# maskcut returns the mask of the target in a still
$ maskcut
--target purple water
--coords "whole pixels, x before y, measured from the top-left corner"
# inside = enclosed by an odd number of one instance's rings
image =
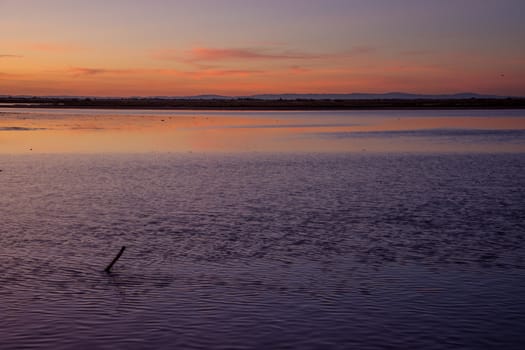
[[[137,349],[382,349],[386,348],[463,349],[521,349],[525,343],[525,154],[488,153],[482,154],[323,153],[171,154],[0,155],[0,349],[112,349],[116,348]],[[109,274],[102,272],[123,244],[128,248]]]

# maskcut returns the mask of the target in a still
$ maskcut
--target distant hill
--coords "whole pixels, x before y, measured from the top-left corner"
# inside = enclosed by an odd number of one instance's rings
[[[381,100],[390,99],[403,100],[426,99],[436,99],[441,100],[477,98],[482,99],[491,99],[506,98],[511,96],[486,95],[468,92],[464,93],[434,95],[430,94],[415,94],[399,92],[391,92],[378,94],[368,93],[329,94],[307,94],[261,94],[241,96],[228,96],[211,94],[190,96],[152,96],[149,98],[172,99],[201,100],[220,100],[243,99],[272,100]]]
[[[339,94],[264,94],[249,96],[252,98],[266,100],[277,100],[281,99],[288,100],[306,99],[311,100],[322,100],[326,99],[335,100],[365,100],[372,99],[376,100],[395,99],[399,100],[430,99],[448,100],[452,99],[487,98],[493,99],[494,98],[507,98],[508,96],[485,95],[474,93],[464,93],[450,94],[436,95],[414,94],[398,92],[392,92],[388,93],[375,94],[361,93]]]
[[[63,96],[47,97],[0,97],[0,107],[5,108],[23,107],[28,108],[106,108],[125,109],[129,108],[158,109],[214,109],[237,110],[335,110],[380,109],[480,109],[525,109],[525,98],[506,98],[499,96],[489,96],[469,93],[449,95],[422,95],[399,93],[389,93],[387,94],[284,94],[243,96],[233,97],[214,95],[204,95],[185,97],[128,97],[124,98],[106,97],[67,97]]]
[[[415,94],[399,92],[391,92],[378,94],[370,93],[327,94],[261,94],[241,96],[228,96],[212,94],[208,94],[188,96],[153,96],[113,97],[91,96],[37,96],[41,98],[68,99],[75,98],[83,98],[115,100],[122,99],[160,99],[205,100],[226,100],[245,99],[270,100],[408,100],[427,99],[444,100],[467,99],[502,99],[514,96],[487,95],[469,92],[452,94],[440,94],[436,95],[430,94]],[[19,96],[0,95],[0,98],[16,97],[25,98],[31,98],[32,96]]]

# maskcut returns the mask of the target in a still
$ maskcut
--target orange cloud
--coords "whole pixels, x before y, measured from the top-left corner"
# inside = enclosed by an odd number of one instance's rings
[[[198,78],[211,77],[245,77],[257,74],[262,74],[266,72],[262,70],[225,70],[210,69],[206,70],[192,72],[187,72],[190,76]]]
[[[77,76],[83,76],[106,75],[117,75],[138,74],[146,72],[148,70],[140,69],[110,69],[102,68],[80,67],[73,67],[67,70],[71,73]]]
[[[10,54],[0,54],[0,58],[20,58],[24,57],[22,55]]]
[[[376,73],[381,74],[391,73],[406,74],[412,73],[413,74],[442,74],[447,73],[447,68],[445,65],[437,64],[418,64],[408,65],[401,64],[397,65],[385,65],[381,67],[377,67],[375,71]]]
[[[18,74],[14,74],[10,73],[0,72],[0,77],[5,78],[17,78],[21,76]]]
[[[288,50],[284,51],[278,51],[266,48],[261,49],[245,48],[219,48],[199,47],[186,51],[181,52],[174,50],[161,50],[153,55],[154,58],[162,60],[169,60],[190,63],[210,62],[214,61],[259,60],[308,60],[331,59],[344,58],[357,55],[370,54],[375,52],[375,48],[366,46],[357,46],[350,50],[342,53],[322,53],[318,54]]]
[[[252,60],[266,60],[270,59],[274,60],[291,59],[299,59],[307,57],[303,54],[281,53],[271,53],[253,49],[228,49],[206,48],[195,48],[182,53],[172,50],[164,50],[155,54],[154,57],[163,60],[169,60],[192,63],[212,61]]]
[[[199,79],[209,77],[247,77],[253,75],[266,73],[262,70],[236,70],[206,69],[191,71],[185,71],[173,69],[140,69],[136,68],[132,69],[114,69],[104,68],[82,67],[72,67],[66,70],[67,72],[76,76],[92,76],[115,75],[134,75],[138,74],[157,75],[166,75],[176,77],[195,79]]]
[[[172,69],[159,69],[151,70],[152,73],[156,73],[174,76],[191,78],[216,77],[246,77],[254,75],[258,75],[268,73],[268,72],[264,70],[238,69],[221,69],[206,68],[199,70],[187,71]]]
[[[174,69],[155,69],[154,71],[160,74],[164,75],[177,76],[181,76],[185,75],[185,72],[180,70]]]
[[[260,59],[267,60],[312,59],[318,58],[321,56],[306,53],[294,52],[289,51],[281,52],[269,52],[265,50],[249,49],[228,49],[206,48],[195,48],[191,50],[190,60],[195,61],[208,61],[245,59],[254,60]]]
[[[295,74],[299,74],[311,72],[313,70],[304,67],[295,65],[296,66],[293,66],[289,67],[289,72]]]

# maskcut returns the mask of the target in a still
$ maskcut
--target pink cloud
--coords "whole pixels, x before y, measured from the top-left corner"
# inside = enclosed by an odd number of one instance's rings
[[[155,69],[154,72],[165,75],[178,76],[184,75],[184,72],[176,69]]]
[[[358,55],[370,54],[375,52],[375,48],[367,46],[356,46],[350,50],[340,53],[312,53],[289,50],[275,50],[267,48],[253,49],[255,48],[221,48],[199,47],[186,51],[181,52],[174,50],[162,50],[157,52],[152,56],[157,59],[176,61],[195,64],[199,64],[203,62],[224,61],[249,60],[253,61],[258,60],[309,60],[330,59],[345,58]]]
[[[266,72],[262,70],[242,70],[214,69],[210,69],[205,69],[193,71],[185,71],[173,69],[160,69],[154,70],[151,72],[167,75],[187,78],[194,79],[199,79],[207,77],[246,77],[258,74],[262,74]]]
[[[183,78],[194,79],[199,79],[207,77],[246,77],[265,72],[261,70],[223,69],[206,69],[190,71],[186,71],[174,69],[116,69],[92,67],[72,67],[66,70],[75,76],[91,76],[124,75],[149,74],[158,75],[166,75]]]
[[[9,79],[23,79],[27,78],[27,75],[15,73],[0,72],[0,78]]]
[[[289,72],[293,73],[294,74],[299,74],[311,72],[313,70],[304,67],[295,65],[296,66],[293,66],[289,67]]]
[[[199,48],[191,49],[190,60],[199,61],[231,60],[239,59],[246,60],[260,59],[269,60],[278,60],[301,59],[309,59],[318,58],[321,56],[305,53],[288,51],[280,52],[270,52],[266,50],[250,49],[228,49],[206,48]]]
[[[261,74],[265,72],[261,70],[228,70],[208,69],[210,70],[205,70],[189,73],[196,76],[205,77],[214,77],[233,76],[244,77],[257,74]]]
[[[378,67],[376,71],[380,73],[393,73],[406,74],[410,73],[415,74],[443,74],[448,72],[447,66],[442,64],[416,64],[410,65],[401,64],[397,65],[385,65],[381,67]]]
[[[116,75],[137,74],[147,71],[142,69],[111,69],[103,68],[81,67],[72,67],[67,70],[71,73],[77,76],[84,76],[107,75]]]
[[[275,60],[312,58],[314,56],[306,54],[286,52],[269,52],[266,50],[240,48],[242,49],[235,49],[209,48],[199,47],[181,53],[171,50],[164,50],[154,55],[155,58],[165,60],[169,60],[193,63],[216,61],[247,60]]]

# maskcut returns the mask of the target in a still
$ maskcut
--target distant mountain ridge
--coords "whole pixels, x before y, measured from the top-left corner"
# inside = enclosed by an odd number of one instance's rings
[[[211,99],[218,100],[241,99],[276,100],[359,100],[396,99],[401,100],[405,99],[409,100],[416,99],[463,99],[478,98],[482,99],[507,98],[511,96],[488,95],[468,92],[452,94],[415,94],[399,92],[390,92],[388,93],[359,93],[337,94],[318,94],[308,93],[302,94],[298,93],[276,94],[260,94],[240,96],[228,96],[211,94],[179,97],[175,96],[153,96],[150,98],[160,98],[164,99],[177,98],[194,100],[207,100]]]
[[[356,100],[379,99],[458,99],[481,98],[506,98],[509,96],[485,95],[467,92],[466,93],[431,95],[423,94],[415,94],[399,92],[390,92],[388,93],[381,93],[377,94],[363,93],[335,94],[263,94],[250,96],[253,98],[266,100],[285,99],[308,99],[317,100],[321,99],[344,100]]]
[[[508,96],[481,94],[468,92],[451,94],[416,94],[400,92],[390,92],[386,93],[358,93],[336,94],[293,93],[279,94],[260,94],[240,96],[228,96],[212,94],[208,94],[188,96],[142,96],[120,97],[88,96],[35,96],[41,98],[69,99],[74,98],[109,99],[172,99],[195,100],[225,100],[246,99],[269,100],[405,100],[428,99],[443,100],[466,99],[501,99],[513,97],[520,98],[517,96]],[[0,95],[0,98],[31,98],[31,95]]]

